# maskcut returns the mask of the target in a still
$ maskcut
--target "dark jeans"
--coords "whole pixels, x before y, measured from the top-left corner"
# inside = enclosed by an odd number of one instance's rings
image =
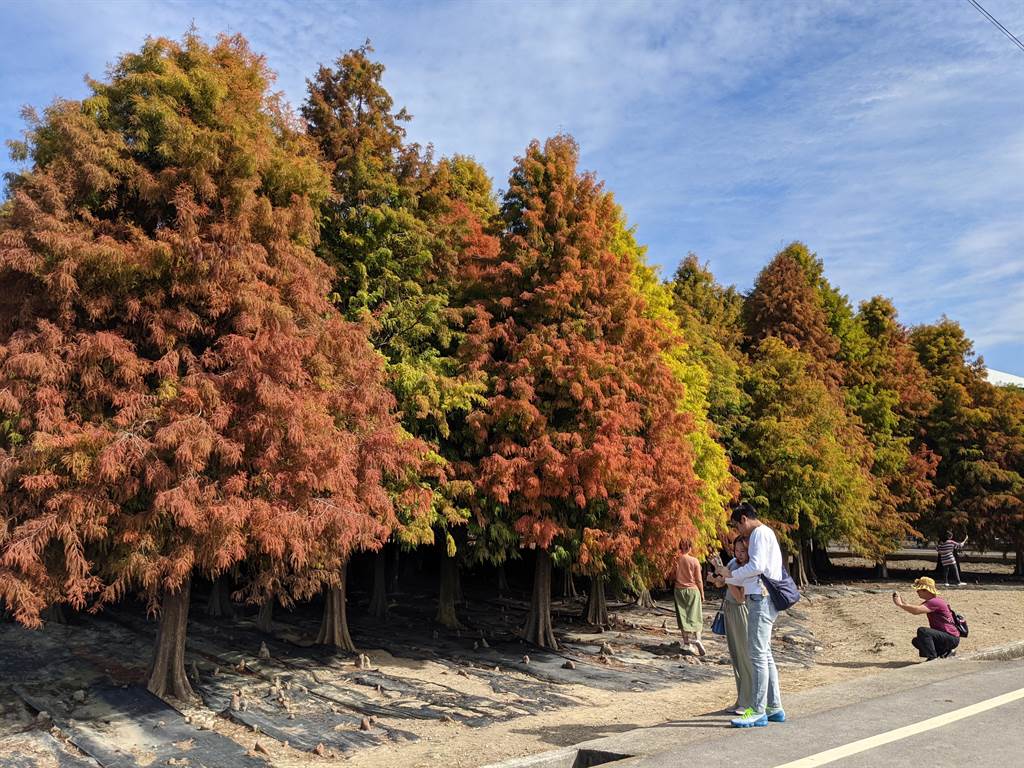
[[[930,660],[947,656],[959,645],[959,638],[942,631],[933,629],[929,627],[922,627],[917,630],[917,636],[910,642],[918,649],[920,657]]]

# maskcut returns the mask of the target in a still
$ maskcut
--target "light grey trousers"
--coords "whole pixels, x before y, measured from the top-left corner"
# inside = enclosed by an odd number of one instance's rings
[[[747,595],[746,602],[748,613],[748,639],[754,682],[752,708],[756,713],[764,713],[767,708],[782,708],[781,696],[777,669],[771,649],[771,637],[773,626],[778,614],[769,597],[765,595]]]

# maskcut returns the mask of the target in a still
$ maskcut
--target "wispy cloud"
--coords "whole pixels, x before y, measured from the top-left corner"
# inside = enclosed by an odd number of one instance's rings
[[[530,139],[565,130],[578,136],[587,166],[606,179],[666,272],[690,249],[709,260],[722,279],[747,287],[770,254],[791,239],[803,239],[825,259],[829,274],[855,301],[880,292],[894,297],[907,322],[926,322],[945,313],[963,323],[994,367],[1024,373],[1024,258],[1021,253],[1024,189],[1024,57],[966,3],[787,3],[539,2],[189,2],[27,3],[8,6],[0,36],[0,134],[16,136],[20,104],[83,94],[82,73],[100,74],[119,52],[137,48],[145,34],[180,35],[193,19],[203,34],[242,31],[279,74],[278,85],[298,104],[314,67],[371,37],[387,68],[386,85],[415,116],[409,135],[443,153],[470,152],[483,161],[501,187],[511,162]],[[991,0],[985,5],[1012,30],[1024,33],[1024,6],[1007,0]]]

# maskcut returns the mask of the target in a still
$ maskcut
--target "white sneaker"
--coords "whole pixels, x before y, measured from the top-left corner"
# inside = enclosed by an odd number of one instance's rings
[[[966,582],[962,582],[962,581],[956,586],[966,586],[967,584]]]

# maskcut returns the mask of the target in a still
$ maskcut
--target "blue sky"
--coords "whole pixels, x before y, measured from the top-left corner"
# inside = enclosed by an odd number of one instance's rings
[[[18,137],[21,105],[84,95],[83,74],[101,77],[118,53],[137,49],[147,34],[179,37],[193,20],[203,35],[241,31],[279,74],[278,85],[296,105],[303,99],[305,79],[316,67],[370,37],[387,70],[384,84],[415,117],[409,135],[443,153],[468,152],[484,163],[501,189],[513,158],[533,138],[568,130],[582,143],[584,165],[606,180],[666,275],[689,250],[708,260],[719,279],[747,290],[764,263],[789,240],[802,239],[825,260],[828,276],[856,301],[880,293],[893,297],[906,323],[928,322],[946,314],[962,323],[991,367],[1024,375],[1024,56],[964,0],[713,2],[316,2],[20,2],[6,3],[0,38],[0,137]],[[1024,38],[1024,4],[1011,0],[982,0],[988,10]]]

